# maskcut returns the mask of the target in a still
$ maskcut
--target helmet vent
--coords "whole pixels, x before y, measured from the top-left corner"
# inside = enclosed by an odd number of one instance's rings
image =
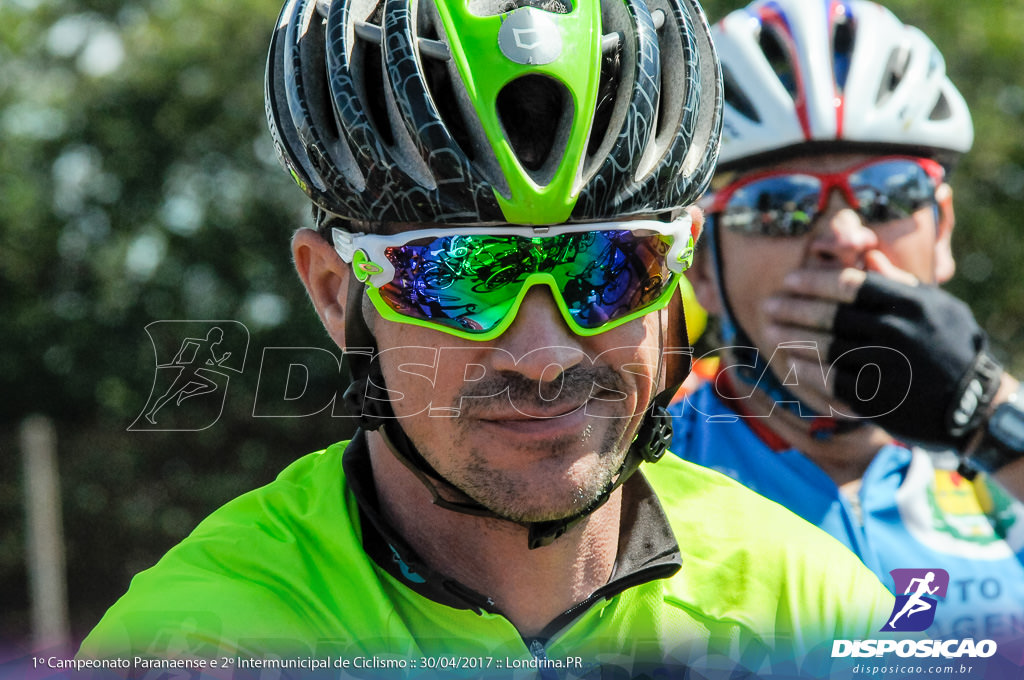
[[[949,101],[944,93],[941,93],[928,118],[931,120],[946,120],[952,118],[952,110],[950,106]]]
[[[896,49],[891,53],[881,82],[880,89],[876,98],[876,104],[882,104],[889,98],[899,85],[903,79],[911,56],[909,50],[905,49]]]
[[[329,90],[326,69],[322,72],[318,68],[315,74],[310,72],[302,81],[306,97],[310,103],[309,110],[315,128],[328,143],[335,143],[340,134],[336,119],[329,113],[334,110]],[[313,37],[300,43],[304,63],[319,65],[325,64],[324,41],[322,37],[324,33],[325,20],[318,15],[312,17],[307,30]],[[314,6],[319,10],[319,5]]]
[[[587,153],[588,157],[593,157],[597,153],[600,146],[605,140],[615,107],[616,95],[619,85],[619,72],[621,68],[621,41],[617,41],[615,49],[604,53],[602,60],[599,78],[599,89],[591,131],[588,143]]]
[[[563,155],[572,119],[571,100],[564,85],[546,76],[531,74],[512,80],[499,92],[496,103],[498,115],[512,150],[519,162],[535,181],[543,185],[547,184]]]
[[[750,100],[736,83],[735,78],[729,68],[722,63],[723,85],[725,102],[733,108],[738,113],[756,123],[760,123],[761,119]]]
[[[469,11],[478,16],[494,16],[508,13],[523,7],[529,7],[557,14],[567,14],[573,10],[573,4],[567,0],[470,0],[468,7]]]
[[[764,26],[760,32],[759,43],[761,49],[774,72],[791,97],[797,99],[798,92],[795,71],[786,46],[771,26]]]
[[[660,157],[674,137],[682,122],[682,112],[687,80],[680,66],[687,62],[688,56],[683,51],[679,41],[672,39],[671,31],[664,31],[658,35],[660,68],[659,99],[657,107],[657,119],[655,128],[654,145],[656,149],[656,155]],[[665,11],[661,9],[652,9],[652,20],[657,32],[664,27],[666,17]]]
[[[471,162],[475,160],[475,148],[466,123],[461,111],[449,69],[449,65],[438,60],[430,59],[422,59],[421,63],[424,73],[426,85],[437,110],[452,138]]]
[[[845,14],[837,15],[833,31],[832,43],[833,47],[833,65],[837,87],[841,92],[844,88],[848,76],[855,42],[856,27],[854,20]]]
[[[369,40],[358,40],[352,56],[352,72],[362,74],[362,78],[358,79],[355,84],[359,98],[373,127],[385,145],[392,146],[395,141],[387,111],[384,81],[382,50],[380,44]],[[379,25],[379,19],[376,15],[380,12],[380,8],[368,22]]]
[[[452,57],[444,25],[435,2],[418,2],[415,29],[418,57],[416,61],[422,74],[422,81],[434,113],[442,124],[438,134],[447,137],[445,146],[455,149],[471,169],[476,178],[491,185],[492,189],[509,196],[507,183],[479,117],[474,101],[466,87],[456,61]]]

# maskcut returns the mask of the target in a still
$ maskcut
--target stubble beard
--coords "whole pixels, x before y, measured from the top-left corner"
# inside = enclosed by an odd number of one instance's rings
[[[547,459],[553,464],[561,463],[561,469],[540,469],[526,473],[517,473],[495,468],[482,448],[472,447],[468,449],[468,462],[464,468],[453,473],[451,481],[464,493],[497,515],[516,522],[534,522],[556,520],[574,516],[593,505],[613,482],[626,454],[620,444],[622,434],[609,427],[599,438],[586,431],[579,436],[557,440],[545,446]]]
[[[487,408],[470,405],[455,422],[455,433],[448,451],[444,450],[446,443],[432,441],[420,448],[425,458],[433,463],[454,459],[458,465],[444,466],[438,470],[455,489],[500,517],[519,523],[557,520],[572,517],[591,507],[611,486],[622,466],[632,434],[628,413],[618,417],[593,417],[582,431],[545,442],[542,460],[534,469],[514,471],[495,465],[494,453],[478,443],[473,443],[475,416]],[[594,384],[625,393],[626,388],[622,377],[608,369],[586,369],[573,378],[573,390],[586,389],[588,393]],[[533,393],[511,376],[504,395],[495,399],[510,399],[520,404]],[[494,385],[480,385],[475,388],[480,392],[494,394]],[[525,458],[537,459],[536,451],[524,451]],[[463,452],[453,457],[451,451]],[[512,449],[507,455],[516,456]]]

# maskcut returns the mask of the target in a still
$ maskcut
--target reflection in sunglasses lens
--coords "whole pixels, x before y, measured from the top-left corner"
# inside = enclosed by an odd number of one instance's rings
[[[900,158],[880,160],[857,168],[844,175],[816,175],[800,173],[783,173],[753,179],[734,186],[725,206],[716,217],[724,227],[741,234],[775,237],[801,236],[809,232],[823,202],[822,194],[838,187],[849,191],[845,197],[854,199],[856,209],[866,224],[878,224],[906,218],[933,201],[937,184],[921,164],[912,160]]]
[[[605,230],[539,238],[497,235],[448,236],[424,239],[386,248],[385,254],[395,271],[394,278],[379,289],[380,296],[391,309],[402,315],[438,326],[470,333],[485,333],[501,325],[515,310],[522,289],[532,275],[545,274],[572,321],[579,329],[595,329],[661,302],[676,280],[666,261],[671,239],[655,232],[624,230]]]

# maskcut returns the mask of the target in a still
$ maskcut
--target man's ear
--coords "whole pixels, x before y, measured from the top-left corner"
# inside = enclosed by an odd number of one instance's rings
[[[718,294],[717,284],[712,267],[710,248],[704,230],[706,223],[706,217],[702,209],[696,206],[689,206],[687,209],[690,214],[697,229],[697,238],[704,236],[704,244],[698,243],[693,263],[684,274],[689,281],[693,289],[693,293],[701,307],[711,315],[718,315],[722,307]]]
[[[336,344],[341,348],[345,348],[345,308],[350,269],[333,248],[318,232],[312,229],[299,229],[294,235],[292,241],[292,253],[296,269],[325,328]]]
[[[698,241],[703,232],[705,223],[705,215],[702,209],[696,205],[689,205],[686,209],[692,221],[692,224],[694,228],[694,237],[695,241]]]
[[[955,217],[953,205],[953,190],[949,185],[944,183],[936,191],[936,197],[938,210],[937,237],[935,245],[935,277],[937,283],[944,283],[951,279],[955,271],[955,262],[952,252],[951,242],[955,221]]]
[[[698,248],[692,265],[685,273],[692,287],[697,301],[710,315],[715,316],[721,315],[723,307],[714,270],[713,256],[709,245],[705,243],[702,247]]]

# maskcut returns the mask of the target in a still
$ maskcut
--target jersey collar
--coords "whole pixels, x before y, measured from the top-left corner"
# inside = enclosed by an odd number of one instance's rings
[[[359,505],[363,547],[376,564],[398,581],[424,597],[454,608],[501,614],[492,599],[428,567],[385,519],[380,511],[372,475],[365,433],[360,429],[347,446],[342,461],[348,485]],[[618,549],[611,579],[585,600],[568,610],[549,624],[542,634],[553,635],[593,605],[640,584],[672,576],[680,569],[682,561],[678,544],[658,498],[642,474],[636,474],[624,484]]]

